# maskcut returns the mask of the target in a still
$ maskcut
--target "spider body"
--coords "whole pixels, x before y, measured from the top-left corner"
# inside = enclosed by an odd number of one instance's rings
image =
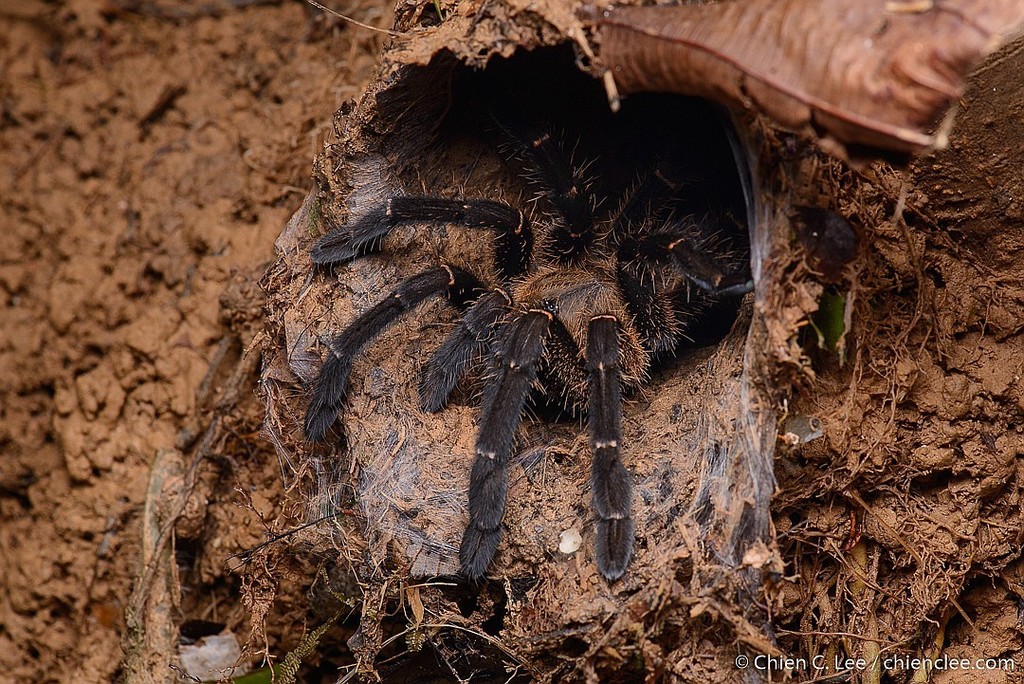
[[[590,433],[592,506],[596,520],[595,554],[600,572],[611,581],[622,576],[631,558],[634,535],[631,475],[622,462],[622,397],[646,383],[654,359],[671,354],[704,312],[722,298],[738,296],[753,287],[745,268],[743,251],[720,241],[718,222],[742,223],[736,216],[701,217],[679,216],[674,207],[686,184],[668,178],[662,165],[639,172],[613,203],[595,196],[594,181],[550,131],[530,132],[499,124],[512,150],[526,168],[525,176],[543,192],[542,220],[535,224],[525,212],[500,201],[397,195],[388,198],[321,238],[312,248],[313,262],[329,266],[381,250],[383,239],[396,227],[447,224],[494,234],[493,273],[479,275],[445,262],[403,281],[391,295],[361,315],[333,339],[312,393],[304,429],[309,440],[324,440],[343,405],[352,359],[382,330],[429,297],[442,296],[465,312],[460,321],[429,359],[423,371],[419,395],[424,411],[441,411],[455,387],[481,359],[489,359],[469,491],[469,519],[460,549],[461,572],[472,581],[482,578],[498,548],[508,488],[508,466],[522,414],[532,394],[578,415],[586,415]]]
[[[543,360],[541,374],[550,380],[542,385],[552,396],[560,398],[563,408],[584,414],[588,405],[588,382],[580,351],[587,348],[589,323],[595,316],[608,315],[623,321],[632,320],[619,293],[614,273],[603,261],[572,267],[547,267],[529,276],[513,288],[512,299],[526,309],[539,308],[551,311],[557,318],[552,321],[546,342],[548,351]],[[620,348],[623,386],[626,391],[637,389],[647,377],[651,358],[631,325],[621,331]]]

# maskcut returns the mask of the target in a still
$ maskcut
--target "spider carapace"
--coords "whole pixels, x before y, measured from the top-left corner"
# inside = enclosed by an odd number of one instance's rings
[[[386,250],[383,239],[396,228],[409,227],[425,231],[442,224],[491,234],[494,261],[475,272],[444,260],[401,282],[392,293],[351,322],[329,342],[327,355],[312,390],[304,431],[309,440],[324,441],[343,407],[353,358],[383,330],[430,297],[443,297],[462,311],[461,319],[428,360],[421,374],[420,398],[423,411],[442,411],[455,387],[476,368],[484,367],[484,390],[469,490],[468,521],[460,547],[461,572],[472,581],[483,577],[498,550],[508,489],[508,469],[522,415],[531,396],[554,402],[588,421],[591,453],[591,497],[596,526],[595,557],[600,571],[609,581],[621,577],[631,559],[635,533],[631,475],[624,462],[637,457],[622,440],[622,398],[647,383],[653,361],[672,357],[711,309],[752,289],[747,261],[746,218],[741,202],[717,208],[693,196],[695,186],[664,150],[654,149],[620,187],[609,192],[598,176],[599,163],[575,158],[576,142],[547,125],[530,125],[493,115],[494,126],[517,170],[538,193],[537,200],[523,209],[499,200],[402,194],[386,197],[318,240],[311,250],[314,264],[334,265]],[[746,173],[737,170],[733,182],[742,183]]]

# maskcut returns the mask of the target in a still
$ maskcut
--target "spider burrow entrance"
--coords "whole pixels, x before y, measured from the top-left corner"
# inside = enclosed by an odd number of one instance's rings
[[[740,296],[752,287],[748,265],[743,178],[730,151],[726,119],[718,110],[699,101],[675,96],[636,96],[616,116],[607,111],[598,85],[579,73],[546,73],[542,66],[556,51],[540,51],[497,63],[483,72],[456,72],[449,111],[432,137],[431,153],[396,159],[394,171],[406,190],[389,190],[371,200],[350,204],[348,219],[310,246],[313,263],[327,268],[373,261],[403,268],[409,260],[437,264],[396,284],[392,294],[342,325],[330,340],[324,364],[311,391],[305,425],[307,438],[322,442],[345,407],[350,372],[373,338],[431,298],[443,295],[458,311],[452,329],[438,341],[418,375],[422,410],[440,412],[471,379],[482,392],[474,460],[469,476],[468,513],[458,555],[463,576],[479,581],[491,567],[500,547],[519,426],[528,407],[552,405],[569,414],[587,417],[590,432],[591,486],[596,566],[610,582],[622,576],[633,556],[636,516],[632,476],[626,464],[640,457],[622,437],[623,399],[648,386],[653,369],[680,360],[686,349],[707,336],[702,329],[722,329],[736,314]],[[590,105],[580,110],[564,105],[566,82]],[[450,175],[457,167],[466,169],[464,185],[454,187]]]

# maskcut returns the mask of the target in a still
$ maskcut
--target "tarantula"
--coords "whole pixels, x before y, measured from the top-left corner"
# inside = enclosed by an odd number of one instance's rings
[[[558,137],[546,130],[534,131],[498,124],[527,172],[529,182],[541,190],[544,219],[537,228],[526,212],[502,201],[396,194],[318,240],[311,251],[315,265],[340,264],[381,249],[381,241],[396,227],[445,224],[494,233],[493,277],[484,277],[444,262],[402,281],[390,295],[358,317],[329,342],[329,353],[316,379],[305,421],[305,435],[312,441],[324,441],[343,404],[352,363],[362,348],[391,324],[429,298],[441,295],[464,312],[460,322],[432,355],[421,373],[420,398],[423,411],[438,412],[473,365],[484,357],[490,358],[469,491],[469,519],[460,547],[460,566],[465,577],[476,582],[484,575],[498,548],[508,489],[508,465],[521,417],[532,390],[560,399],[564,408],[588,416],[592,460],[591,473],[592,504],[596,519],[596,560],[600,571],[610,582],[622,576],[631,558],[634,536],[631,475],[622,462],[621,396],[644,385],[653,359],[672,354],[689,329],[718,298],[739,296],[752,288],[743,250],[723,246],[717,221],[744,222],[728,214],[699,220],[674,212],[674,203],[687,186],[671,176],[671,164],[659,163],[631,183],[611,209],[605,209],[591,191],[592,180],[583,164],[575,163]]]

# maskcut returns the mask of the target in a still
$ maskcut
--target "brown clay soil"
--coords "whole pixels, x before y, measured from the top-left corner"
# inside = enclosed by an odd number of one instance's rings
[[[273,258],[273,241],[309,192],[311,160],[332,135],[334,111],[361,91],[380,48],[377,35],[311,15],[300,2],[222,3],[12,0],[0,7],[0,364],[0,677],[12,682],[119,681],[129,675],[124,652],[163,656],[148,665],[154,682],[168,678],[166,652],[134,637],[140,619],[157,633],[156,581],[171,577],[163,621],[179,627],[184,641],[222,631],[236,633],[256,663],[264,651],[280,656],[296,648],[310,628],[333,621],[330,597],[305,597],[315,567],[277,555],[274,567],[241,567],[233,557],[303,518],[302,510],[284,510],[278,457],[261,436],[262,406],[254,397],[256,357],[245,352],[262,326],[260,276]],[[790,397],[792,411],[821,418],[825,437],[797,450],[780,449],[774,519],[786,572],[770,593],[779,643],[788,655],[863,654],[874,644],[929,655],[1007,657],[1024,667],[1024,642],[1018,608],[1024,598],[1020,519],[1024,414],[1020,320],[1024,320],[1024,97],[1020,84],[1024,52],[1018,47],[975,75],[950,149],[899,174],[879,165],[859,176],[827,161],[812,171],[822,202],[853,218],[869,239],[855,282],[841,288],[855,304],[847,364],[807,348],[803,380]],[[187,483],[192,495],[175,528],[172,565],[162,575],[149,545],[164,532],[148,511],[162,496],[153,463],[169,464],[168,491]],[[399,602],[392,587],[388,605],[369,606],[419,626],[437,599],[410,589]],[[938,672],[933,682],[1020,682],[1019,672]],[[333,671],[351,661],[348,623],[324,640]],[[658,658],[665,643],[643,638],[645,614],[616,628],[643,644],[644,657]],[[380,2],[346,10],[364,23],[388,25]],[[150,559],[148,582],[138,582],[143,558]],[[434,4],[406,6],[428,17]],[[607,661],[621,657],[610,647],[598,654]],[[542,583],[527,601],[544,600]],[[700,612],[676,607],[697,622]]]
[[[0,7],[0,412],[0,680],[9,682],[110,681],[122,669],[122,638],[133,576],[140,570],[140,524],[151,462],[160,450],[191,446],[187,432],[204,431],[223,383],[238,362],[260,312],[259,274],[272,257],[272,242],[310,187],[310,162],[331,132],[334,110],[361,90],[379,48],[377,35],[311,14],[301,2],[228,3],[13,0]],[[259,413],[240,408],[226,424],[209,495],[224,504],[200,520],[204,538],[224,552],[179,567],[188,586],[174,621],[195,619],[233,628],[247,620],[236,601],[238,581],[226,568],[226,555],[262,540],[257,516],[238,504],[252,489],[255,509],[269,513],[275,504],[260,495],[277,481],[277,461],[258,441]],[[381,2],[348,10],[366,23],[387,23]],[[253,405],[251,381],[240,393]],[[187,557],[187,540],[178,543],[178,558]]]

